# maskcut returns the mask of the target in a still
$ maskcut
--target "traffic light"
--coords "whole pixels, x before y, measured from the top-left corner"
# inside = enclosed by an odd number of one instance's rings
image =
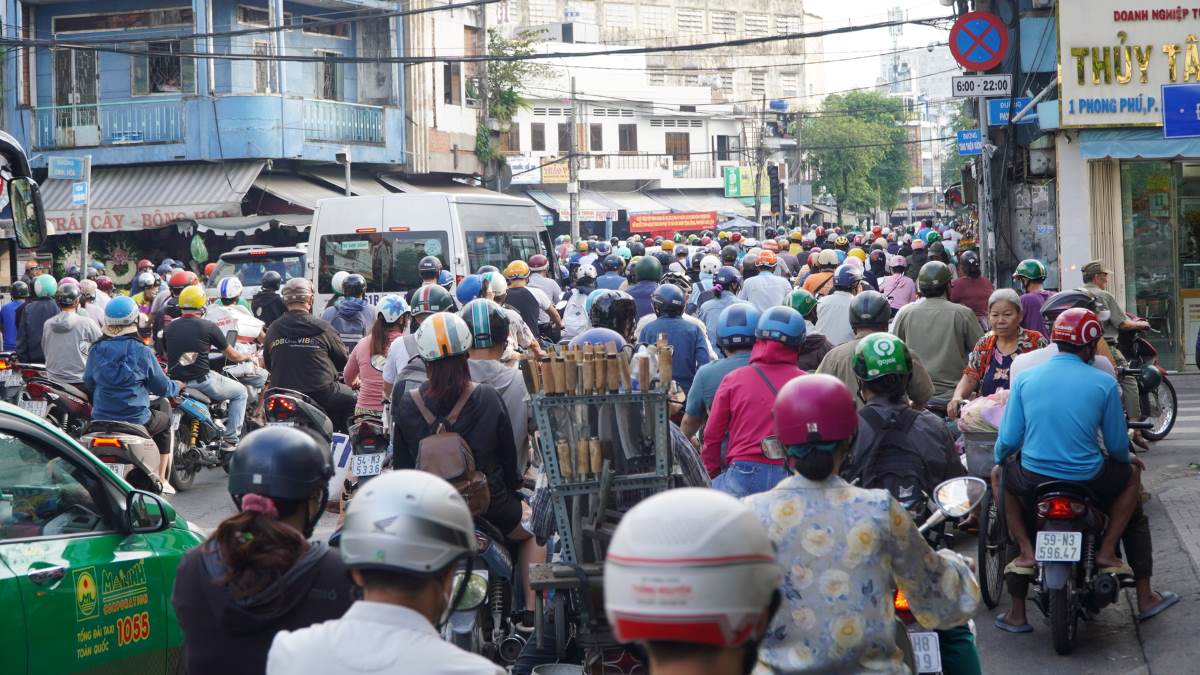
[[[770,210],[773,215],[781,216],[786,213],[786,200],[787,166],[785,162],[770,163],[767,168],[770,191]]]

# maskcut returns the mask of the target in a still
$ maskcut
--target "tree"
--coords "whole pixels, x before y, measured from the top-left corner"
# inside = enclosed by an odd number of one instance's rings
[[[966,159],[958,155],[956,138],[946,141],[941,171],[942,181],[940,188],[943,192],[951,185],[960,182],[961,168]],[[960,131],[979,128],[978,122],[972,113],[970,105],[966,102],[961,102],[957,104],[953,119],[950,126],[952,136],[957,136],[957,132]]]
[[[504,129],[521,109],[528,107],[528,102],[521,94],[522,87],[530,82],[550,77],[553,72],[549,66],[537,61],[521,60],[488,61],[486,81],[486,116],[497,121]],[[535,53],[539,33],[534,31],[521,31],[508,38],[495,29],[488,29],[488,52],[490,56],[527,56]],[[485,122],[481,120],[477,130],[476,153],[480,160],[487,164],[495,154],[490,132]]]

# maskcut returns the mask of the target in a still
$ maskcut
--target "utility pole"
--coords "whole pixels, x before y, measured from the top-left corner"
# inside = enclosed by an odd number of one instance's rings
[[[578,177],[576,120],[578,112],[576,96],[575,77],[572,75],[570,84],[571,102],[571,112],[569,128],[570,142],[570,153],[568,159],[569,178],[568,189],[570,208],[570,226],[572,242],[578,242],[581,236],[580,231],[579,204],[580,199]]]
[[[765,171],[766,153],[765,145],[766,121],[766,102],[764,93],[762,97],[756,154],[756,168],[754,176],[754,216],[756,227],[761,229],[761,179]]]
[[[988,146],[987,98],[981,96],[977,98],[981,145],[980,164],[980,173],[978,185],[979,220],[979,252],[981,268],[984,278],[993,279],[991,246],[992,242],[991,234],[993,225],[990,152]]]

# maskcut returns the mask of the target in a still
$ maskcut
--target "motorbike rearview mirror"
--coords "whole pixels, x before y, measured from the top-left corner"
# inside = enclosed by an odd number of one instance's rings
[[[768,436],[761,441],[761,449],[765,457],[774,460],[781,460],[785,459],[787,454],[786,449],[776,436]]]
[[[987,484],[980,478],[967,476],[950,479],[940,484],[935,488],[931,502],[949,518],[959,518],[966,515],[977,506],[982,499],[987,489]]]
[[[459,597],[455,605],[455,611],[469,611],[477,608],[483,604],[487,597],[488,578],[482,570],[475,570],[471,574],[464,591],[459,595],[459,588],[466,574],[462,571],[457,572],[454,579],[451,597]]]

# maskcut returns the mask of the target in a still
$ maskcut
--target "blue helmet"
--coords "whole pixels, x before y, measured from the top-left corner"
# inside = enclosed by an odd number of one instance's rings
[[[587,344],[598,345],[615,344],[618,350],[623,349],[626,345],[626,341],[615,331],[607,328],[599,327],[588,329],[582,332],[570,341],[570,346],[575,347]]]
[[[140,312],[137,303],[129,296],[119,295],[110,299],[104,310],[106,327],[120,327],[137,324]]]
[[[717,342],[720,347],[747,347],[754,344],[756,337],[756,331],[762,313],[753,305],[745,302],[735,302],[721,311],[717,323]]]
[[[461,305],[465,305],[471,301],[481,296],[483,285],[482,276],[477,274],[467,276],[457,285],[456,295]]]
[[[776,341],[792,347],[800,347],[805,338],[806,327],[803,317],[793,308],[786,306],[780,305],[769,308],[761,316],[755,330],[755,338]]]
[[[847,264],[843,264],[835,269],[833,280],[833,286],[836,288],[852,289],[860,283],[863,278],[863,274],[862,270],[854,266]]]
[[[611,245],[607,242],[597,242],[594,249],[599,256],[602,257],[609,255],[611,253],[612,249]]]
[[[835,249],[835,253],[837,257],[839,265],[844,263],[848,254],[840,249]]]
[[[604,258],[603,265],[606,271],[615,272],[621,268],[621,258],[614,254],[610,254]]]
[[[168,258],[163,261],[157,268],[157,273],[161,276],[169,275],[173,269],[172,264],[172,260]]]
[[[447,270],[443,270],[439,271],[437,279],[437,284],[450,291],[450,288],[454,282],[454,275]]]
[[[714,285],[720,285],[723,291],[735,293],[739,290],[742,280],[742,275],[737,269],[731,266],[722,266],[715,274],[713,279]]]
[[[396,294],[390,294],[383,297],[377,305],[377,316],[382,319],[385,323],[394,323],[400,319],[403,315],[410,313],[410,308],[406,300],[402,295]]]
[[[655,289],[651,297],[653,309],[657,315],[678,316],[683,313],[686,302],[683,291],[679,287],[669,283],[662,283]]]

